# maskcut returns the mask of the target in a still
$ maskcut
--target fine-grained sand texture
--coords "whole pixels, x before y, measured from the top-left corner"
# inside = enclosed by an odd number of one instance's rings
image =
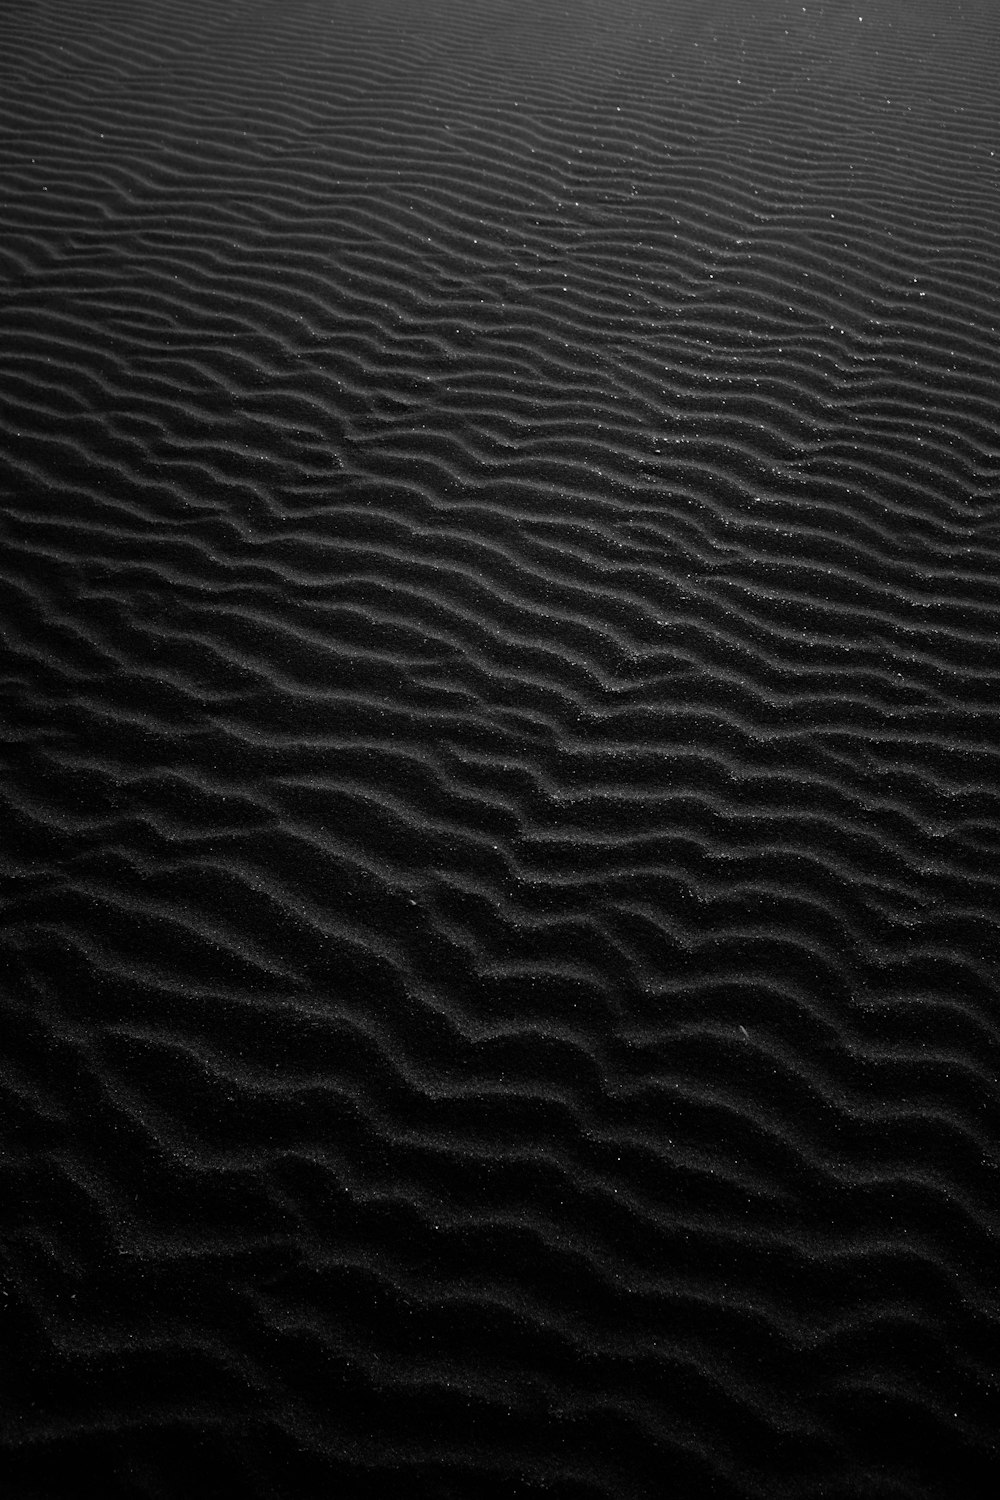
[[[989,2],[738,0],[23,0],[0,17],[0,693],[0,1008],[3,1497],[655,1500],[965,1500],[998,1492],[1000,955],[1000,12]]]

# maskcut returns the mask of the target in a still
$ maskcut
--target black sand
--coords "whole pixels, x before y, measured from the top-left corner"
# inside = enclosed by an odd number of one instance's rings
[[[1000,963],[1000,17],[988,3],[485,0],[42,0],[5,7],[0,25],[0,434],[2,774],[2,1478],[3,1496],[550,1497],[962,1498],[998,1492]]]

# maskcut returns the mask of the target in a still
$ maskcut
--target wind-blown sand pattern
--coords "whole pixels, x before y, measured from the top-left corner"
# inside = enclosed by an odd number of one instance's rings
[[[0,28],[0,317],[4,748],[2,962],[4,1495],[17,1496],[767,1497],[965,1497],[996,1492],[998,1465],[998,1011],[1000,804],[1000,25],[994,5],[501,0],[42,1],[6,8]]]

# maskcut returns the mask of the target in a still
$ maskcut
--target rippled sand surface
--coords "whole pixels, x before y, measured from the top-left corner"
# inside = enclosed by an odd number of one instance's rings
[[[1000,18],[994,5],[684,0],[285,0],[36,0],[0,18],[0,894],[3,1495],[23,1500],[84,1496],[616,1500],[971,1500],[998,1485],[998,1060],[1000,1052]]]

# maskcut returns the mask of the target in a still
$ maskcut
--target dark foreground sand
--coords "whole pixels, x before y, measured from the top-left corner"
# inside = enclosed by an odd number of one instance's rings
[[[0,475],[2,527],[2,1185],[3,1496],[677,1500],[992,1496],[998,1479],[998,916],[1000,836],[1000,15],[986,0],[756,0],[463,0],[25,0],[0,18]]]

